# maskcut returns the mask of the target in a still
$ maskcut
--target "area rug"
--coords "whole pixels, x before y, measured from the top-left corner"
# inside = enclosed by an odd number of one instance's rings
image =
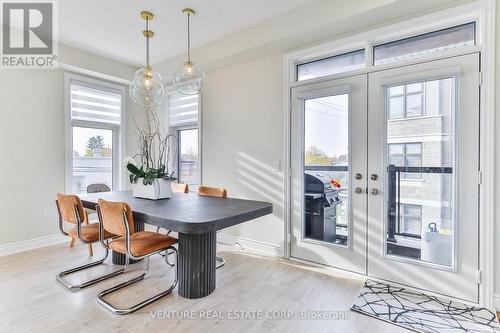
[[[351,308],[353,310],[417,332],[434,333],[442,333],[469,332],[473,333],[494,332],[500,332],[500,326],[493,311],[483,307],[475,307],[458,302],[445,300],[419,292],[392,285],[371,280],[367,280],[358,297]]]

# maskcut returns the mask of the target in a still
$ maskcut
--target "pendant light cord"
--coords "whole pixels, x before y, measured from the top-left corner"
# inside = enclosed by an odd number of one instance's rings
[[[149,19],[147,19],[145,20],[146,40],[146,67],[148,70],[150,66],[150,62],[149,45],[150,34],[149,29]]]
[[[191,62],[191,57],[190,46],[191,42],[190,37],[190,18],[191,14],[189,12],[187,15],[187,48],[188,62]]]

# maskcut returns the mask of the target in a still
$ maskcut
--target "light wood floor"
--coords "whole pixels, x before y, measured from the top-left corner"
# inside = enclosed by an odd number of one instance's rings
[[[299,315],[300,311],[348,311],[364,281],[322,273],[311,267],[283,260],[275,259],[229,248],[220,248],[227,264],[217,271],[217,288],[214,293],[202,299],[190,300],[180,297],[176,292],[130,315],[118,316],[111,314],[97,304],[96,296],[99,291],[137,275],[143,267],[143,263],[135,264],[128,273],[75,292],[68,291],[55,280],[56,273],[84,262],[87,257],[87,247],[80,245],[70,250],[66,243],[0,258],[0,332],[199,332],[364,332],[375,333],[408,332],[403,329],[351,311],[349,320],[332,320],[270,319],[265,317],[266,311],[291,311]],[[134,300],[150,296],[169,285],[174,270],[165,265],[160,256],[153,256],[149,277],[135,286],[118,293],[109,298],[118,304],[132,305]],[[154,312],[176,311],[180,315],[183,311],[192,311],[198,318],[202,312],[218,311],[225,319],[153,319]],[[264,318],[252,320],[231,320],[226,317],[233,311],[262,311]],[[109,264],[77,277],[87,278],[111,270],[113,265]],[[93,258],[98,258],[102,253],[97,244]]]

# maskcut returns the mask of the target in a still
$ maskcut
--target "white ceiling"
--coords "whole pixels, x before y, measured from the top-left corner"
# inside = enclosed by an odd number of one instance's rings
[[[191,19],[192,46],[196,47],[215,40],[278,15],[315,1],[314,0],[162,0],[66,0],[58,2],[59,42],[118,60],[130,64],[140,66],[144,61],[144,41],[142,34],[144,24],[139,15],[140,10],[148,10],[154,13],[155,17],[151,24],[151,28],[155,33],[151,46],[151,59],[153,64],[163,61],[184,52],[186,43],[186,18],[182,13],[182,8],[191,7],[197,11],[197,15]]]

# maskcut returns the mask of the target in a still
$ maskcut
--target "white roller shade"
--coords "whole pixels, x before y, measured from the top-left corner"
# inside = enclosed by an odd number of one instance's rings
[[[168,99],[168,112],[169,126],[172,127],[182,126],[194,124],[198,123],[199,103],[199,95],[183,95],[179,93],[174,92],[169,94]]]
[[[77,120],[95,122],[113,124],[119,125],[121,122],[121,102],[122,95],[118,92],[113,92],[108,88],[90,87],[84,83],[80,83],[77,81],[72,81],[70,85],[70,94],[71,116],[71,120]]]

